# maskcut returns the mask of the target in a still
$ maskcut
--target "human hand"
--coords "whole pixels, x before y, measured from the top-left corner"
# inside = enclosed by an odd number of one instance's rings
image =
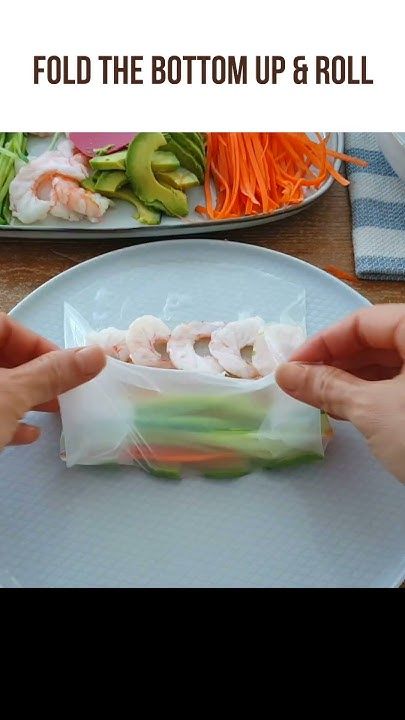
[[[375,306],[358,312],[312,338],[293,354],[289,362],[279,367],[276,374],[276,379],[281,388],[288,394],[303,402],[324,410],[334,418],[350,421],[365,437],[372,452],[400,482],[405,483],[405,304]]]
[[[34,442],[40,435],[40,428],[20,422],[29,410],[57,411],[58,407],[57,396],[95,377],[104,367],[106,360],[104,352],[98,347],[88,347],[76,350],[60,350],[52,343],[20,325],[5,314],[0,314],[0,449],[9,444],[21,445]]]

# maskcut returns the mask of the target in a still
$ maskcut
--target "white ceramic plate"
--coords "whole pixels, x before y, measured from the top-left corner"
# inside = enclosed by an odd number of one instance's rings
[[[341,423],[322,463],[269,473],[256,473],[230,482],[188,478],[178,482],[155,479],[131,468],[65,468],[58,455],[60,426],[58,418],[37,414],[45,430],[42,439],[31,447],[6,449],[0,457],[0,585],[52,587],[269,587],[385,587],[398,585],[405,575],[405,489],[372,460],[361,437],[348,425]],[[260,269],[306,287],[309,334],[368,304],[366,300],[345,285],[306,263],[274,252],[247,245],[220,241],[192,239],[144,244],[107,254],[59,275],[24,300],[12,313],[18,320],[62,344],[63,340],[63,300],[72,301],[80,291],[82,303],[92,310],[92,282],[101,283],[115,273],[126,275],[129,267],[155,266],[157,283],[168,262],[179,292],[189,292],[196,282],[205,284],[200,267],[225,265],[240,268],[241,286],[246,286],[244,268]],[[134,313],[153,309],[156,293],[152,283],[141,289]],[[215,296],[219,317],[229,312],[222,299],[228,283],[226,271]],[[204,307],[195,307],[195,317],[204,317]],[[256,294],[254,287],[246,289],[245,295]],[[238,300],[238,287],[231,286]]]
[[[187,218],[179,219],[163,216],[160,226],[144,226],[132,218],[133,208],[127,203],[118,201],[97,224],[87,221],[71,222],[51,217],[33,225],[23,225],[17,221],[12,226],[0,226],[0,238],[30,239],[43,240],[90,239],[94,240],[120,238],[132,239],[174,236],[208,233],[246,228],[284,219],[305,209],[324,194],[332,185],[334,179],[330,177],[317,191],[310,190],[302,203],[284,208],[268,215],[242,217],[237,219],[213,221],[205,219],[193,210],[198,205],[205,204],[204,194],[201,187],[195,188],[188,192],[190,212]],[[31,154],[38,155],[49,147],[49,139],[30,138],[29,147]],[[342,153],[344,149],[344,133],[330,133],[329,147]],[[341,164],[340,160],[335,160],[334,165],[338,170]],[[315,138],[314,132],[308,134]]]

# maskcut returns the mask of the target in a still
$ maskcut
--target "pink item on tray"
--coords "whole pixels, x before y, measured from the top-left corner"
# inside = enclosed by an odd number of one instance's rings
[[[93,157],[98,149],[108,146],[112,146],[108,151],[108,154],[118,151],[127,147],[137,133],[133,132],[123,133],[96,133],[98,132],[91,133],[71,132],[69,137],[79,151],[88,157]]]

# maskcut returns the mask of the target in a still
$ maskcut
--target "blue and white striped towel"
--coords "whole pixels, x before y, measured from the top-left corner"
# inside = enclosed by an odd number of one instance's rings
[[[356,274],[359,278],[374,279],[405,280],[405,184],[397,176],[385,159],[380,149],[375,135],[370,133],[346,133],[345,138],[345,146],[346,152],[364,159],[370,164],[365,168],[347,164],[347,175],[350,182],[349,190],[352,209],[352,229]]]

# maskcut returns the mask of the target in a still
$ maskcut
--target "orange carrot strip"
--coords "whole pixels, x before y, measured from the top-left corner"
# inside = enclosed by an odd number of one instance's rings
[[[327,151],[327,155],[336,158],[340,159],[348,163],[354,164],[361,167],[367,167],[368,163],[364,160],[360,158],[342,153],[338,152],[328,148]]]
[[[210,133],[207,138],[207,171],[205,174],[205,179],[204,186],[206,201],[206,208],[208,216],[212,216],[213,207],[212,203],[211,184],[211,171],[212,149],[212,139]]]
[[[329,265],[324,268],[326,272],[327,272],[337,278],[343,280],[356,283],[360,281],[355,275],[333,265]]]
[[[258,202],[253,191],[250,186],[250,176],[249,169],[248,160],[244,138],[242,132],[240,135],[240,147],[242,156],[241,171],[241,175],[243,182],[241,186],[242,193],[247,197],[252,205]]]
[[[327,169],[337,182],[343,186],[348,186],[350,183],[347,179],[336,170],[331,164],[327,163],[326,165]]]
[[[252,139],[251,137],[247,136],[246,139],[247,150],[250,161],[256,177],[259,194],[261,201],[261,208],[265,213],[267,210],[267,191],[254,149]]]

